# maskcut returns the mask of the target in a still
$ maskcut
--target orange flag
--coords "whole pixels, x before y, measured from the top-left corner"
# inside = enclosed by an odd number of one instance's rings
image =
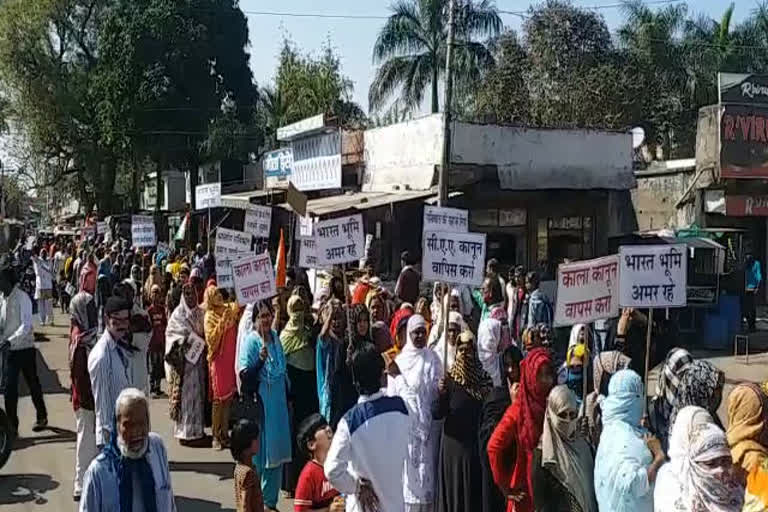
[[[280,234],[279,246],[278,248],[276,266],[276,285],[278,288],[286,286],[286,251],[283,230],[281,227]]]

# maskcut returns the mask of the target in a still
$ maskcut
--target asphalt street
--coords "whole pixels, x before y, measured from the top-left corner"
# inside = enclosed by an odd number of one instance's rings
[[[39,349],[38,370],[44,391],[50,426],[48,430],[37,434],[30,431],[36,415],[25,384],[22,384],[22,397],[19,405],[20,435],[9,461],[0,471],[0,510],[47,512],[62,512],[78,509],[72,498],[75,449],[75,420],[69,396],[69,374],[67,359],[68,316],[57,315],[55,327],[36,327],[36,331],[45,337],[36,344]],[[171,437],[167,399],[152,399],[151,404],[151,429],[162,435],[169,453],[172,480],[178,511],[207,512],[234,511],[233,464],[229,450],[219,452],[209,448],[183,448]],[[280,511],[291,511],[289,504],[281,503]]]

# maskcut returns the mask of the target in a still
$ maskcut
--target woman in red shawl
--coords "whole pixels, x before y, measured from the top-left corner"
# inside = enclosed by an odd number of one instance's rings
[[[555,382],[550,352],[543,348],[537,348],[529,352],[521,364],[521,375],[519,387],[511,405],[507,410],[491,436],[487,448],[488,455],[495,482],[507,495],[507,512],[534,512],[532,495],[531,468],[533,453],[539,442],[542,433],[547,397]]]

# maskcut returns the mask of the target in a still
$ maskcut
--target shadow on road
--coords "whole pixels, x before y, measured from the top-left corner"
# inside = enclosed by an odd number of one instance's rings
[[[221,504],[205,500],[180,496],[175,497],[176,506],[179,511],[190,512],[235,512],[234,509],[228,508],[221,508]]]
[[[41,386],[44,394],[69,394],[70,390],[62,386],[56,371],[50,368],[38,349],[36,352],[36,359],[37,371]],[[22,375],[19,380],[19,396],[29,396],[29,389],[25,380]]]
[[[234,463],[230,462],[182,462],[170,461],[169,465],[172,472],[192,472],[202,474],[208,474],[218,476],[221,481],[233,479]]]
[[[49,427],[45,430],[52,433],[40,436],[24,437],[17,438],[14,444],[14,451],[19,451],[33,446],[46,444],[72,442],[76,442],[76,432],[66,429],[54,427]]]
[[[0,475],[0,505],[5,505],[29,503],[33,502],[38,505],[48,504],[48,500],[42,495],[57,488],[61,485],[49,475],[41,474],[20,474],[18,475]]]

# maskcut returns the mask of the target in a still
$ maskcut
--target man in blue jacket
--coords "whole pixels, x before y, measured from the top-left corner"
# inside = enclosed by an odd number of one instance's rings
[[[744,315],[747,321],[748,327],[750,331],[755,330],[756,324],[756,298],[762,279],[760,264],[751,254],[747,254],[745,258],[745,286],[744,309]]]

